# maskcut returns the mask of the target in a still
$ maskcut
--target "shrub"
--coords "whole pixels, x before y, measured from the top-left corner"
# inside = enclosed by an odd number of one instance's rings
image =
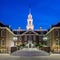
[[[37,44],[34,46],[38,47],[36,46],[43,47],[43,44]]]

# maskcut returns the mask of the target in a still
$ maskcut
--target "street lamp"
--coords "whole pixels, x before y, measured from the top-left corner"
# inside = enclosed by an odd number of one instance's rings
[[[17,37],[13,37],[13,40],[16,41],[17,41],[18,38]]]
[[[47,41],[48,38],[47,37],[43,37],[43,40],[46,41]]]
[[[17,37],[13,37],[14,43],[14,46],[16,46],[16,44],[15,41],[16,42],[18,38]]]
[[[46,41],[47,41],[48,38],[47,37],[43,37],[43,41],[45,42],[44,44],[46,45]]]

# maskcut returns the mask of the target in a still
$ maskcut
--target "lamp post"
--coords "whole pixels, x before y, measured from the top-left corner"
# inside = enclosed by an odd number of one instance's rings
[[[45,46],[47,47],[47,53],[48,51],[51,55],[50,47],[50,43],[49,46]],[[48,38],[47,37],[43,37],[43,39],[46,43],[47,42]],[[46,45],[47,45],[48,44],[46,44]]]
[[[43,37],[43,41],[46,42],[48,38],[47,37]]]
[[[43,37],[43,40],[46,41],[47,41],[48,38],[47,37]]]
[[[18,38],[17,37],[13,37],[14,43],[14,46],[16,46],[16,44],[15,41],[16,42]]]

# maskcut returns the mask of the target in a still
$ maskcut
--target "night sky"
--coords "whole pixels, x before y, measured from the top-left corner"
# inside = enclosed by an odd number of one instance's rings
[[[41,26],[43,29],[47,29],[51,26],[50,25],[58,23],[60,20],[60,0],[0,0],[0,21],[5,24],[10,25],[12,29],[17,29],[19,27],[23,28],[21,29],[26,29],[27,21],[27,19],[29,11],[29,6],[31,6],[31,11],[33,18],[34,27],[35,29],[39,29]]]

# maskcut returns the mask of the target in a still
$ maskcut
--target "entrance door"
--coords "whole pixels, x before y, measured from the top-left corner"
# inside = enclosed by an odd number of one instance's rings
[[[31,48],[31,44],[29,44],[29,48]]]

